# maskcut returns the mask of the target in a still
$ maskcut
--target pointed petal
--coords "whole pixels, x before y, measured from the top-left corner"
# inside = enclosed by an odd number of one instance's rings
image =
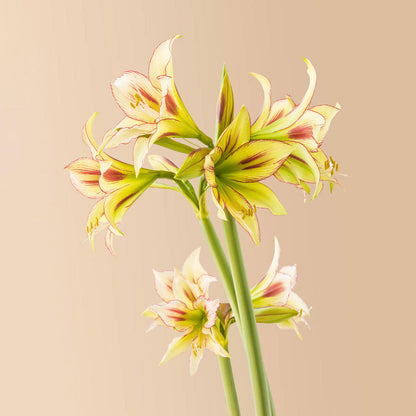
[[[219,139],[217,143],[217,147],[221,149],[223,153],[222,158],[227,158],[230,153],[237,149],[244,144],[249,142],[250,138],[250,118],[247,109],[243,106],[237,116],[233,121],[224,131]]]
[[[277,274],[278,270],[280,254],[280,246],[277,238],[275,236],[274,242],[275,246],[273,258],[268,270],[266,274],[260,282],[256,284],[256,286],[251,290],[251,294],[252,298],[260,296],[272,282]]]
[[[132,183],[114,191],[108,196],[105,199],[104,209],[106,218],[117,233],[122,234],[118,228],[117,223],[120,222],[123,216],[128,209],[137,199],[158,177],[157,172],[142,169],[140,172],[139,177]]]
[[[68,165],[64,168],[69,170],[70,174],[70,179],[74,187],[82,194],[90,198],[99,198],[104,196],[105,194],[99,185],[99,179],[101,174],[99,162],[93,159],[87,158],[79,158]]]
[[[273,103],[271,107],[271,109],[268,120],[267,119],[266,125],[270,124],[279,119],[285,116],[296,107],[292,99],[288,96],[284,99],[278,100]]]
[[[245,197],[253,207],[258,208],[264,208],[268,209],[275,215],[286,215],[287,213],[283,206],[278,199],[274,193],[270,188],[265,185],[258,182],[252,183],[232,182],[232,188],[239,193]]]
[[[316,106],[311,108],[310,110],[320,114],[325,118],[325,123],[320,129],[318,135],[317,133],[316,139],[319,145],[322,143],[325,136],[335,115],[340,111],[341,107],[338,103],[335,106],[325,105]]]
[[[200,277],[207,274],[206,270],[202,266],[199,259],[200,253],[200,248],[197,248],[188,256],[183,265],[182,269],[182,273],[188,280],[193,282],[197,284]]]
[[[264,93],[264,99],[262,111],[256,120],[251,127],[252,132],[258,131],[265,126],[270,115],[271,105],[271,85],[269,80],[264,76],[260,74],[254,73],[250,74],[257,79],[261,85],[263,89]]]
[[[149,151],[151,143],[151,138],[144,137],[140,137],[136,140],[133,151],[134,163],[134,168],[136,176],[137,177],[145,159]]]
[[[216,175],[228,180],[244,182],[257,182],[266,178],[272,175],[278,170],[293,151],[294,148],[292,144],[278,141],[262,140],[255,140],[241,146],[231,154],[224,160],[216,164],[215,169]]]
[[[181,35],[176,35],[176,36],[161,43],[154,51],[149,64],[149,77],[151,82],[157,89],[161,90],[161,85],[158,77],[163,76],[168,76],[173,77],[172,60],[171,50],[173,43]]]
[[[167,350],[160,363],[162,364],[184,352],[188,349],[196,335],[193,331],[191,333],[183,335],[179,337],[173,339],[169,345]]]
[[[163,301],[168,302],[175,299],[172,286],[173,286],[174,275],[173,271],[158,272],[154,270],[153,271],[155,278],[155,285],[156,291],[159,296]]]
[[[100,147],[98,150],[98,154],[105,148],[114,148],[122,144],[127,144],[133,139],[145,135],[149,135],[156,130],[156,124],[152,123],[145,123],[139,124],[135,123],[137,124],[130,127],[118,128],[114,129],[106,134]]]
[[[86,229],[91,247],[94,251],[94,239],[95,233],[102,229],[106,226],[108,226],[108,222],[104,214],[104,199],[97,202],[92,208],[88,216]]]
[[[175,163],[174,163],[169,159],[165,157],[158,155],[150,155],[149,157],[148,155],[148,160],[153,169],[158,170],[164,170],[169,172],[176,173],[178,172],[178,168]]]
[[[306,110],[309,105],[313,95],[315,89],[316,83],[316,72],[312,64],[308,59],[304,58],[307,66],[307,71],[309,75],[310,79],[309,86],[302,100],[298,106],[297,106],[290,112],[287,115],[276,120],[254,134],[253,137],[262,137],[267,134],[288,128],[298,120],[303,114]]]
[[[220,342],[215,339],[212,335],[208,335],[206,338],[206,348],[207,348],[214,353],[219,356],[226,357],[230,357],[230,356],[226,349],[222,346]]]
[[[241,194],[222,182],[218,182],[216,189],[213,189],[213,195],[217,198],[219,203],[224,206],[237,221],[249,234],[257,246],[259,244],[260,238],[258,221],[252,205]]]
[[[174,278],[172,286],[173,293],[175,298],[183,302],[187,307],[192,308],[194,301],[202,294],[200,289],[198,285],[189,280],[179,271],[176,268],[174,271]]]
[[[162,96],[160,90],[155,88],[147,77],[139,72],[131,71],[126,71],[118,78],[111,85],[113,95],[117,103],[126,115],[134,119],[146,122],[154,122],[154,112],[159,113],[160,104]],[[148,109],[152,109],[153,112],[147,112]]]
[[[203,172],[205,157],[210,153],[212,149],[208,148],[199,148],[190,153],[184,162],[175,176],[176,179],[182,180],[186,180],[201,176]]]
[[[206,346],[206,339],[203,335],[199,335],[204,337],[202,341],[194,341],[192,344],[190,359],[190,374],[193,375],[195,374],[199,366],[199,364],[203,357],[203,353]]]
[[[234,113],[234,99],[231,84],[224,64],[222,80],[222,83],[218,100],[217,105],[217,113],[216,136],[217,140],[232,121]]]
[[[148,308],[152,311],[157,314],[166,326],[173,328],[177,331],[182,332],[192,329],[195,325],[201,318],[201,313],[197,311],[190,310],[184,303],[178,300],[172,300],[170,302],[158,305],[154,305]]]
[[[283,166],[285,168],[281,173],[281,168],[275,173],[275,177],[280,180],[290,182],[288,183],[293,183],[293,176],[297,180],[296,184],[300,184],[299,180],[311,183],[315,182],[316,186],[313,198],[318,194],[318,186],[320,179],[320,174],[318,166],[313,158],[306,148],[302,145],[298,144],[291,154],[286,160]],[[285,174],[289,171],[288,175]]]

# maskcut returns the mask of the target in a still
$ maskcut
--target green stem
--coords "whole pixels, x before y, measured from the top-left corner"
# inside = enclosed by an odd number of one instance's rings
[[[211,138],[201,131],[199,136],[198,139],[200,141],[204,144],[208,146],[209,148],[213,148],[214,146],[213,142]]]
[[[231,307],[234,315],[238,322],[239,316],[239,311],[233,281],[231,270],[227,259],[212,223],[208,217],[201,219],[201,223],[206,237],[210,246],[212,252],[223,281],[227,297],[230,302]]]
[[[230,258],[232,271],[239,310],[241,327],[248,360],[257,416],[271,416],[271,408],[269,394],[269,389],[261,351],[259,339],[250,292],[237,230],[234,218],[226,211],[227,221],[224,221],[224,227]]]
[[[224,357],[219,356],[219,362],[226,398],[228,408],[230,416],[240,416],[240,411],[237,393],[235,386],[232,368],[230,358]]]

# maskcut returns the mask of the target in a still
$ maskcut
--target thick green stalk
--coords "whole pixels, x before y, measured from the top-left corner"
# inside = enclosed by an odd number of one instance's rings
[[[239,315],[239,311],[234,286],[232,274],[227,258],[224,252],[215,230],[208,216],[200,220],[206,237],[210,246],[212,252],[223,281],[225,290],[233,312],[238,322]]]
[[[247,278],[240,244],[237,230],[234,218],[226,211],[227,221],[224,221],[224,226],[230,258],[232,271],[237,299],[242,330],[242,334],[248,358],[251,379],[255,402],[256,412],[256,416],[271,416],[271,407],[269,393],[269,388],[263,361],[255,317]]]
[[[237,393],[235,385],[231,363],[230,358],[224,357],[219,356],[218,358],[225,392],[227,404],[230,416],[240,416],[240,411]]]

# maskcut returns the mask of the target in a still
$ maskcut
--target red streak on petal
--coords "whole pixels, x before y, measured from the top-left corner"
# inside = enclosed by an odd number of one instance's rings
[[[313,137],[313,131],[312,126],[308,125],[306,126],[299,126],[295,127],[289,131],[289,137],[292,139],[304,139]]]
[[[165,104],[168,112],[172,114],[177,114],[177,106],[174,97],[171,96],[173,95],[167,94],[165,97]]]
[[[263,295],[263,297],[273,297],[284,291],[285,287],[283,283],[282,282],[278,282],[278,283],[273,284],[266,289]]]
[[[152,102],[156,104],[159,104],[159,101],[150,94],[145,90],[144,89],[140,89],[140,91],[143,97],[147,100]]]
[[[103,177],[106,180],[115,182],[123,180],[126,176],[126,174],[111,168],[104,172]]]

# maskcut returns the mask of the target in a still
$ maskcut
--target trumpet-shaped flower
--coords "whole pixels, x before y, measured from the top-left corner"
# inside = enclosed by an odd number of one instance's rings
[[[162,272],[154,271],[156,291],[164,303],[149,307],[142,315],[154,319],[152,327],[161,325],[169,327],[182,334],[171,342],[162,360],[161,364],[191,348],[190,361],[190,368],[191,374],[195,374],[206,347],[218,355],[228,357],[229,355],[225,348],[226,341],[216,325],[217,317],[217,310],[220,304],[218,300],[209,300],[208,295],[209,284],[216,279],[206,274],[199,261],[199,248],[187,258],[181,271],[177,270]]]
[[[271,189],[259,182],[273,175],[282,165],[287,158],[293,151],[296,145],[279,141],[269,140],[262,140],[250,141],[250,119],[247,111],[244,106],[237,116],[222,133],[215,147],[205,159],[204,170],[206,181],[211,187],[214,198],[222,209],[228,211],[249,233],[255,243],[259,245],[259,230],[256,212],[256,208],[267,208],[276,215],[286,214],[285,210]]]
[[[112,83],[112,90],[114,98],[126,116],[117,126],[107,132],[98,151],[99,154],[104,148],[112,148],[129,142],[133,139],[136,139],[134,147],[134,167],[137,175],[150,147],[157,140],[168,135],[169,131],[162,132],[157,126],[160,119],[160,113],[162,113],[162,119],[168,117],[169,111],[178,110],[178,118],[175,133],[170,135],[176,137],[197,137],[201,134],[184,106],[173,81],[171,49],[173,42],[180,36],[176,36],[161,43],[155,50],[150,61],[148,77],[136,71],[126,71]]]
[[[332,120],[341,108],[338,103],[334,106],[326,105],[319,105],[308,109],[316,86],[316,72],[309,60],[305,59],[310,80],[308,89],[300,103],[296,105],[290,97],[275,101],[272,105],[271,96],[271,85],[267,78],[259,74],[252,74],[260,83],[264,91],[264,100],[263,109],[251,128],[253,140],[264,139],[295,142],[300,145],[287,159],[275,175],[279,180],[294,184],[306,190],[309,190],[305,183],[316,183],[314,198],[321,189],[320,180],[328,180],[325,175],[321,175],[322,170],[318,160],[321,156],[315,157],[314,153],[319,151]]]
[[[293,291],[297,278],[296,265],[284,266],[279,271],[278,267],[280,252],[280,248],[277,238],[275,238],[275,250],[272,262],[265,276],[251,289],[251,295],[256,318],[260,322],[277,322],[277,325],[282,328],[293,328],[300,337],[297,325],[300,322],[305,322],[305,316],[309,316],[310,310],[304,301]],[[282,313],[288,314],[286,319],[282,319]],[[288,313],[288,309],[293,311],[293,314]],[[278,318],[273,320],[273,314]],[[282,307],[286,308],[283,311]]]
[[[89,214],[87,222],[87,231],[91,245],[94,247],[94,236],[97,231],[107,227],[106,246],[113,253],[112,241],[114,235],[123,235],[119,229],[118,224],[127,210],[148,187],[152,185],[154,181],[160,177],[160,172],[142,168],[137,178],[133,166],[112,158],[103,152],[97,155],[98,146],[92,135],[92,124],[96,114],[94,114],[85,125],[83,131],[83,140],[91,150],[92,158],[79,158],[65,167],[69,170],[72,183],[76,189],[84,195],[90,198],[98,199]]]

